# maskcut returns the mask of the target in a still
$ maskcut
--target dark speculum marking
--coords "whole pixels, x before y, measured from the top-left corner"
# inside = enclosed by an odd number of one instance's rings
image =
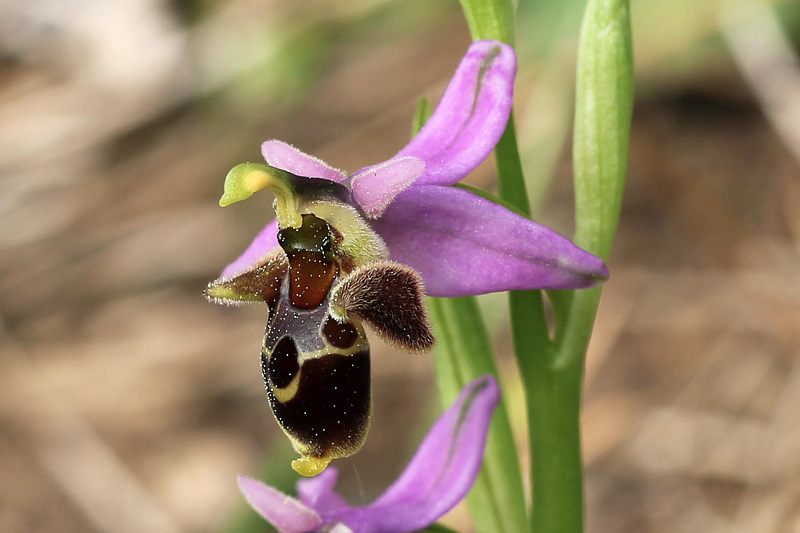
[[[350,348],[358,340],[359,334],[355,327],[349,322],[340,323],[331,317],[329,315],[326,321],[322,328],[322,332],[326,340],[333,346],[337,348],[344,349]]]
[[[300,368],[298,360],[298,351],[292,338],[287,336],[282,338],[277,344],[269,357],[268,368],[268,377],[277,388],[282,389],[286,387],[290,384]]]
[[[360,447],[365,437],[368,426],[370,407],[370,368],[369,351],[365,350],[351,355],[330,354],[318,358],[306,360],[303,364],[297,393],[286,403],[278,403],[272,391],[268,389],[268,396],[275,415],[280,425],[304,447],[301,453],[314,457],[339,456],[342,451],[354,451]]]
[[[290,293],[289,297],[292,304],[299,309],[312,309],[322,304],[337,274],[337,268],[334,256],[334,237],[330,226],[323,220],[311,214],[304,214],[301,228],[286,228],[278,231],[278,242],[285,252],[289,262]]]

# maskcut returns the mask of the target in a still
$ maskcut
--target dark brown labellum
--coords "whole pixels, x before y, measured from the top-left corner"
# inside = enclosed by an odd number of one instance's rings
[[[287,336],[281,339],[277,344],[268,358],[267,363],[267,372],[264,376],[265,381],[280,389],[288,387],[300,370],[299,361],[299,355],[293,339]]]
[[[369,347],[363,328],[351,322],[337,322],[329,314],[331,288],[337,283],[339,268],[333,254],[333,235],[327,223],[312,215],[304,215],[301,228],[279,231],[279,242],[285,250],[289,266],[282,279],[275,310],[267,328],[262,351],[262,364],[268,397],[276,419],[303,458],[318,459],[323,467],[331,459],[350,455],[362,445],[368,426],[370,407],[370,378]],[[316,473],[315,467],[307,471],[297,468],[302,473]]]
[[[306,456],[329,459],[348,455],[360,447],[367,430],[370,407],[370,362],[368,349],[349,355],[331,353],[303,362],[296,391],[292,397],[284,402],[279,400],[274,388],[268,386],[268,396],[276,418],[285,431],[301,446],[301,453]]]
[[[285,228],[278,232],[279,248],[256,267],[232,279],[217,280],[208,286],[207,295],[215,302],[263,301],[269,305],[270,314],[261,352],[261,365],[269,401],[276,419],[301,456],[292,466],[303,475],[314,475],[322,471],[331,459],[349,456],[361,447],[368,429],[371,403],[369,345],[361,322],[366,322],[387,339],[404,348],[417,351],[429,348],[434,343],[424,308],[422,281],[415,271],[401,264],[372,259],[357,267],[355,255],[336,251],[344,236],[322,219],[312,214],[303,214],[300,228]]]

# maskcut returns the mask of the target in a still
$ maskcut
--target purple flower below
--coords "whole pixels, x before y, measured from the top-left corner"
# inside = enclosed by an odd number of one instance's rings
[[[266,141],[261,150],[269,165],[299,176],[325,179],[347,185],[352,193],[352,203],[386,244],[391,259],[408,265],[420,273],[430,296],[464,296],[504,290],[581,288],[591,286],[608,277],[608,270],[601,259],[583,250],[560,234],[514,213],[499,205],[462,188],[452,186],[473,170],[491,153],[503,132],[511,110],[516,59],[512,48],[496,41],[478,41],[470,47],[429,121],[409,144],[388,161],[364,168],[349,176],[281,141]],[[231,278],[260,264],[277,246],[277,222],[272,222],[261,232],[242,255],[222,271],[222,278]]]
[[[300,533],[320,531],[366,533],[394,533],[413,532],[431,525],[465,497],[478,475],[492,414],[499,400],[499,388],[494,378],[488,375],[479,378],[467,385],[453,404],[434,424],[403,473],[374,503],[365,506],[351,507],[335,490],[338,471],[331,467],[317,477],[298,482],[299,501],[251,478],[240,476],[238,485],[250,505],[282,533]]]

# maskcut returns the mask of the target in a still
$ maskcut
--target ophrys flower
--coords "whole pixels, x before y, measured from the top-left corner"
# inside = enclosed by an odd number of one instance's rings
[[[266,187],[274,191],[277,217],[207,290],[209,297],[220,302],[262,301],[268,303],[270,315],[262,350],[262,368],[273,413],[301,456],[292,466],[304,476],[322,472],[332,458],[350,456],[363,444],[369,419],[369,349],[363,327],[364,322],[397,345],[410,350],[425,350],[433,343],[422,299],[425,290],[432,296],[458,296],[513,289],[576,288],[589,286],[608,276],[604,263],[557,233],[463,188],[453,186],[489,155],[502,134],[511,108],[516,61],[512,48],[495,41],[479,41],[470,47],[428,123],[406,147],[388,161],[364,168],[349,176],[280,141],[266,141],[261,148],[268,165],[247,163],[234,168],[227,176],[221,206],[239,201]]]
[[[336,468],[332,468],[315,478],[298,482],[299,501],[255,480],[243,476],[239,478],[240,488],[252,507],[283,533],[301,533],[322,531],[345,533],[400,533],[417,531],[430,525],[446,513],[466,496],[479,472],[492,413],[500,398],[498,385],[492,376],[483,376],[468,384],[453,404],[435,423],[400,477],[374,502],[366,506],[352,507],[334,490],[337,478]]]

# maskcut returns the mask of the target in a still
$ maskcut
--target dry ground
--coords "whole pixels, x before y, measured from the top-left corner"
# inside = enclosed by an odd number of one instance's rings
[[[60,2],[3,3],[0,19],[0,228],[0,530],[14,532],[117,531],[207,531],[223,526],[241,504],[234,480],[238,473],[255,474],[265,453],[278,457],[284,481],[288,453],[264,399],[257,354],[264,323],[263,309],[211,307],[201,296],[202,289],[268,218],[269,201],[261,199],[223,210],[215,206],[225,171],[236,163],[258,157],[259,142],[280,137],[351,171],[387,157],[405,143],[414,99],[420,94],[438,95],[469,39],[455,9],[444,10],[410,37],[340,34],[354,14],[319,1],[304,11],[280,3],[234,2],[185,21],[157,2],[105,3],[97,0],[78,7]],[[646,90],[635,108],[630,175],[616,248],[587,367],[584,421],[589,530],[595,532],[800,532],[800,166],[729,57],[706,71],[668,88]],[[399,472],[436,408],[430,357],[397,353],[376,342],[374,361],[375,412],[369,442],[361,453],[341,465],[344,489],[353,501],[368,501]],[[228,47],[247,64],[247,46],[270,21],[298,20],[307,15],[323,34],[325,56],[306,88],[264,87],[224,63]],[[541,219],[569,233],[569,150],[561,150]],[[503,361],[510,361],[507,325],[492,323]],[[492,168],[485,164],[471,180],[491,188]],[[451,524],[467,529],[463,509],[448,517]],[[333,9],[331,20],[314,16],[315,9]],[[520,122],[538,110],[525,107]],[[520,80],[537,78],[534,68]]]

